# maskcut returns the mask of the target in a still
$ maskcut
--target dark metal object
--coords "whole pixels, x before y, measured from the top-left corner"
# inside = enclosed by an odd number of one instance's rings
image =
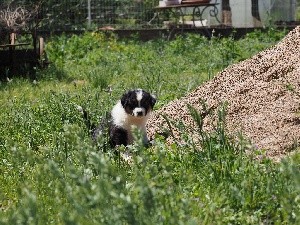
[[[175,16],[175,18],[181,17],[183,25],[184,25],[184,19],[185,13],[183,12],[183,8],[193,8],[193,14],[192,12],[193,22],[193,26],[196,27],[195,22],[197,18],[199,18],[201,22],[202,26],[204,26],[203,22],[202,24],[203,18],[203,14],[207,9],[211,10],[209,12],[210,16],[214,18],[221,24],[221,22],[218,17],[219,10],[218,10],[217,6],[220,3],[216,3],[216,0],[215,1],[214,3],[208,2],[201,2],[189,3],[173,5],[165,6],[158,6],[154,8],[155,10],[160,11],[171,11]],[[178,26],[178,24],[175,25]]]

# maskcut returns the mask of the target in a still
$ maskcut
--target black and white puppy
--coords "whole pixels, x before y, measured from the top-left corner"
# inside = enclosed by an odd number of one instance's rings
[[[156,102],[156,98],[149,93],[141,89],[137,89],[135,90],[131,90],[125,93],[122,97],[113,108],[111,112],[111,122],[109,128],[109,132],[110,142],[111,146],[115,147],[117,145],[128,145],[133,143],[133,130],[136,129],[142,134],[144,144],[148,144],[148,141],[146,129],[146,123],[154,106]]]
[[[133,143],[134,139],[133,133],[135,128],[142,134],[143,142],[146,146],[149,142],[147,135],[146,128],[146,124],[152,110],[156,102],[156,98],[152,95],[146,91],[141,89],[135,89],[124,93],[120,100],[116,104],[111,111],[107,122],[105,123],[102,122],[99,126],[92,127],[92,136],[95,141],[98,139],[99,135],[103,135],[103,131],[107,124],[108,128],[109,142],[111,147],[115,147],[121,145],[127,146]],[[84,117],[87,118],[86,113],[84,111]]]

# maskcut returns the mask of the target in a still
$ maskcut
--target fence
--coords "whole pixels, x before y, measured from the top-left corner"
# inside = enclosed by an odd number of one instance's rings
[[[103,27],[117,29],[128,29],[155,28],[163,26],[163,21],[169,19],[173,15],[165,13],[164,18],[160,18],[160,24],[155,18],[156,14],[154,7],[159,4],[159,0],[44,0],[41,15],[43,19],[40,25],[40,30],[55,31],[70,31],[92,29]],[[211,0],[218,3],[218,18],[223,24],[235,27],[246,27],[267,26],[270,22],[283,21],[295,21],[297,12],[297,4],[300,0]],[[208,25],[215,25],[209,14],[209,10],[202,16],[209,21]],[[14,0],[20,4],[37,2],[41,0]],[[224,18],[229,7],[230,8],[229,19]],[[5,3],[10,1],[4,0]]]
[[[92,29],[96,27],[103,27],[112,26],[116,29],[124,29],[128,28],[132,29],[145,27],[149,26],[149,21],[153,18],[154,14],[153,7],[159,4],[157,0],[104,0],[70,0],[66,1],[56,0],[51,0],[44,3],[42,14],[45,19],[44,28],[56,30],[77,30]]]
[[[63,30],[80,30],[98,27],[112,27],[116,29],[154,28],[158,26],[162,26],[162,24],[157,24],[155,20],[149,23],[153,19],[155,15],[154,7],[158,5],[159,0],[61,0],[50,0],[45,2],[43,10],[44,17],[48,19],[45,25],[46,29]],[[223,10],[229,7],[224,7],[227,1],[231,9],[231,15],[230,22],[233,27],[247,27],[266,26],[277,21],[295,21],[297,12],[297,0],[212,0],[220,4],[218,6],[219,16],[219,20],[224,20]],[[209,13],[203,16],[210,20]]]

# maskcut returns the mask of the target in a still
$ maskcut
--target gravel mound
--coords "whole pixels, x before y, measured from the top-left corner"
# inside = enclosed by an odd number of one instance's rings
[[[193,122],[186,104],[190,104],[201,112],[202,106],[199,99],[204,100],[208,106],[212,108],[216,115],[217,110],[224,102],[228,102],[226,121],[226,127],[229,133],[234,135],[241,132],[257,149],[265,149],[268,157],[279,159],[287,154],[299,144],[300,140],[300,26],[292,31],[280,42],[275,46],[259,53],[251,58],[236,64],[230,66],[218,74],[211,80],[200,86],[195,90],[186,96],[171,102],[159,110],[155,111],[152,115],[147,124],[148,134],[150,138],[168,128],[166,121],[161,115],[166,115],[170,120],[181,121],[188,126],[194,126]],[[211,129],[211,125],[216,121],[216,117],[207,117],[204,121],[203,129],[207,130]],[[173,131],[176,138],[180,138],[180,133],[174,129]],[[173,143],[173,139],[170,135],[167,140]]]

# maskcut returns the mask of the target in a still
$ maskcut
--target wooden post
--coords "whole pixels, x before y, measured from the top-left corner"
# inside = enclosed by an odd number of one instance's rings
[[[227,26],[232,26],[232,14],[230,5],[230,1],[228,0],[223,0],[222,3],[222,23]]]
[[[10,42],[9,51],[10,65],[10,69],[12,74],[15,74],[16,70],[15,65],[15,51],[14,53],[15,47],[16,35],[17,34],[13,32],[9,34],[10,38]]]
[[[11,34],[10,32],[10,44],[13,45],[15,44],[16,37],[16,33],[12,32]]]

